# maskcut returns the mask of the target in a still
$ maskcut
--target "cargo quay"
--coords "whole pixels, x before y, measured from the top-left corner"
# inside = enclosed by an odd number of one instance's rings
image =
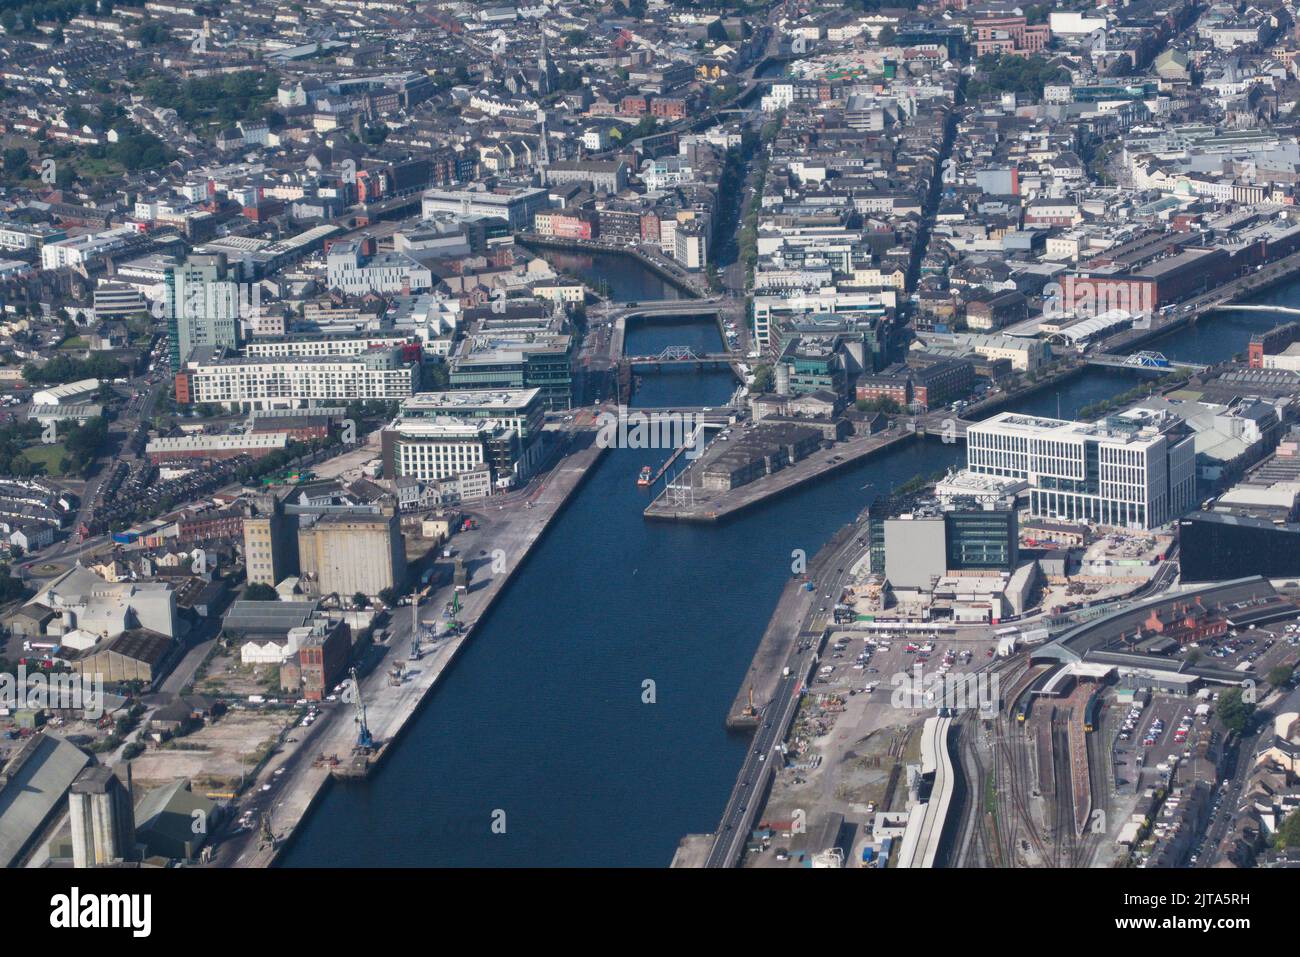
[[[481,512],[466,511],[477,525],[457,535],[454,544],[471,572],[463,591],[445,574],[446,583],[413,606],[393,608],[385,639],[364,660],[355,689],[347,689],[342,703],[313,726],[298,731],[265,765],[253,789],[275,782],[275,797],[265,805],[263,831],[239,834],[218,845],[213,861],[217,866],[270,867],[293,839],[294,832],[334,779],[357,780],[369,778],[389,758],[424,704],[468,644],[477,636],[489,611],[526,562],[533,549],[598,462],[603,451],[594,441],[594,429],[576,429],[558,434],[557,463],[528,486],[506,496],[495,497]],[[460,630],[430,639],[446,622],[448,605],[455,601]],[[361,747],[358,713],[364,714],[369,746]],[[358,711],[348,699],[359,695],[363,710]],[[412,651],[415,634],[423,636],[418,651]]]
[[[1065,356],[1058,365],[1038,378],[1005,392],[1001,390],[963,409],[961,414],[942,409],[915,416],[897,416],[875,430],[849,436],[828,446],[824,444],[800,459],[730,489],[711,483],[711,472],[726,476],[725,463],[736,457],[740,448],[749,447],[748,458],[765,463],[779,456],[785,444],[780,431],[769,431],[760,423],[748,423],[719,433],[693,462],[682,455],[668,465],[662,486],[644,512],[646,519],[709,524],[724,521],[801,486],[873,458],[923,437],[951,445],[962,442],[970,422],[1004,409],[1016,409],[1035,396],[1052,394],[1088,373],[1088,367],[1075,356]]]

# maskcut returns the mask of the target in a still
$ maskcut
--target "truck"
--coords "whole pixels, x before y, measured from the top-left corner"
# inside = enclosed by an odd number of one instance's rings
[[[786,666],[783,670],[782,677],[786,678],[790,677],[791,673],[790,667]]]

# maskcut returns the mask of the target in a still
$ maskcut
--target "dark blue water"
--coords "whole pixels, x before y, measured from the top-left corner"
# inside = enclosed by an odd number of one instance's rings
[[[1147,380],[1153,379],[1152,375],[1094,366],[1083,374],[1054,387],[1046,388],[1009,403],[1001,410],[1052,417],[1074,419],[1081,408],[1127,391]]]
[[[382,866],[666,866],[682,834],[714,829],[742,758],[747,739],[726,734],[722,724],[789,571],[791,549],[814,552],[882,489],[963,461],[963,447],[922,440],[797,491],[719,527],[648,523],[640,515],[649,495],[634,484],[641,465],[657,465],[667,453],[616,449],[606,454],[548,533],[378,774],[367,783],[332,787],[283,859],[287,866],[367,865]],[[721,403],[733,387],[727,372],[646,376],[634,405]],[[1059,389],[1062,416],[1139,382],[1131,373],[1094,369]],[[1272,317],[1252,317],[1248,324],[1203,324],[1187,335],[1192,342],[1227,342],[1233,352],[1244,350],[1248,329],[1273,325]],[[684,336],[716,336],[709,326],[687,329],[656,325],[630,331],[629,340],[637,351]],[[1016,405],[1022,411],[1056,415],[1058,390],[1046,390]],[[658,703],[642,704],[643,681],[654,680]],[[492,834],[492,814],[505,811],[506,834]],[[1183,339],[1161,345],[1166,354],[1182,357]]]
[[[701,370],[694,367],[663,365],[656,371],[639,370],[631,405],[650,408],[676,405],[683,402],[707,406],[725,404],[738,384],[729,370]],[[697,355],[722,352],[726,348],[714,322],[674,318],[670,319],[633,320],[625,331],[625,355],[660,355],[668,346],[688,347]]]
[[[1207,364],[1212,364],[1239,354],[1244,360],[1251,335],[1265,331],[1294,317],[1252,312],[1235,312],[1224,310],[1213,314],[1182,330],[1146,344],[1143,349],[1164,353],[1168,358]],[[1297,299],[1296,292],[1292,287],[1284,286],[1254,301],[1261,303],[1293,305]]]
[[[667,866],[682,834],[714,829],[742,758],[747,739],[726,733],[723,722],[789,571],[793,548],[812,553],[867,504],[875,486],[886,488],[961,461],[962,447],[920,440],[904,449],[799,490],[719,528],[646,522],[641,513],[650,495],[634,483],[642,464],[658,465],[667,452],[609,451],[558,519],[378,774],[366,784],[336,785],[313,813],[283,860],[286,865]],[[733,388],[729,373],[655,377],[654,405],[723,401]],[[493,835],[490,818],[497,808],[506,812],[506,834]],[[642,682],[654,680],[658,703],[642,704]],[[654,327],[634,335],[654,338],[663,332]]]
[[[628,256],[611,253],[597,253],[575,252],[551,249],[537,249],[537,254],[548,261],[558,271],[575,276],[594,289],[600,289],[603,281],[606,295],[612,300],[641,302],[682,298],[682,292]]]

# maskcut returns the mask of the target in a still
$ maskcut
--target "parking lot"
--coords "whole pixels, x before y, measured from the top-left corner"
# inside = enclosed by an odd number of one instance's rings
[[[821,692],[863,693],[870,685],[877,694],[890,692],[896,685],[894,676],[900,674],[913,675],[916,666],[921,665],[923,675],[953,675],[972,670],[992,659],[993,643],[977,640],[931,637],[927,632],[907,638],[888,632],[867,634],[857,630],[833,631],[809,684],[810,691]]]

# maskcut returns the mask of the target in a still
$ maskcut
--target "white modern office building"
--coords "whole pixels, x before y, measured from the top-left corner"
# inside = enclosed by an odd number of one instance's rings
[[[467,390],[418,394],[403,402],[400,415],[386,428],[381,436],[385,478],[394,479],[406,477],[425,482],[440,480],[489,467],[493,488],[504,490],[526,482],[540,462],[543,447],[540,441],[545,405],[540,388],[512,390]]]
[[[1195,493],[1195,440],[1179,417],[1140,408],[1092,424],[1005,412],[970,427],[967,433],[968,470],[973,473],[1027,481],[1030,507],[1033,516],[1125,528],[1150,529],[1173,520],[1193,504]]]
[[[369,293],[396,293],[409,294],[431,289],[434,284],[431,270],[413,258],[402,253],[386,252],[367,257],[357,242],[340,242],[332,246],[327,257],[327,280],[331,288],[341,290],[350,295],[365,295]]]

